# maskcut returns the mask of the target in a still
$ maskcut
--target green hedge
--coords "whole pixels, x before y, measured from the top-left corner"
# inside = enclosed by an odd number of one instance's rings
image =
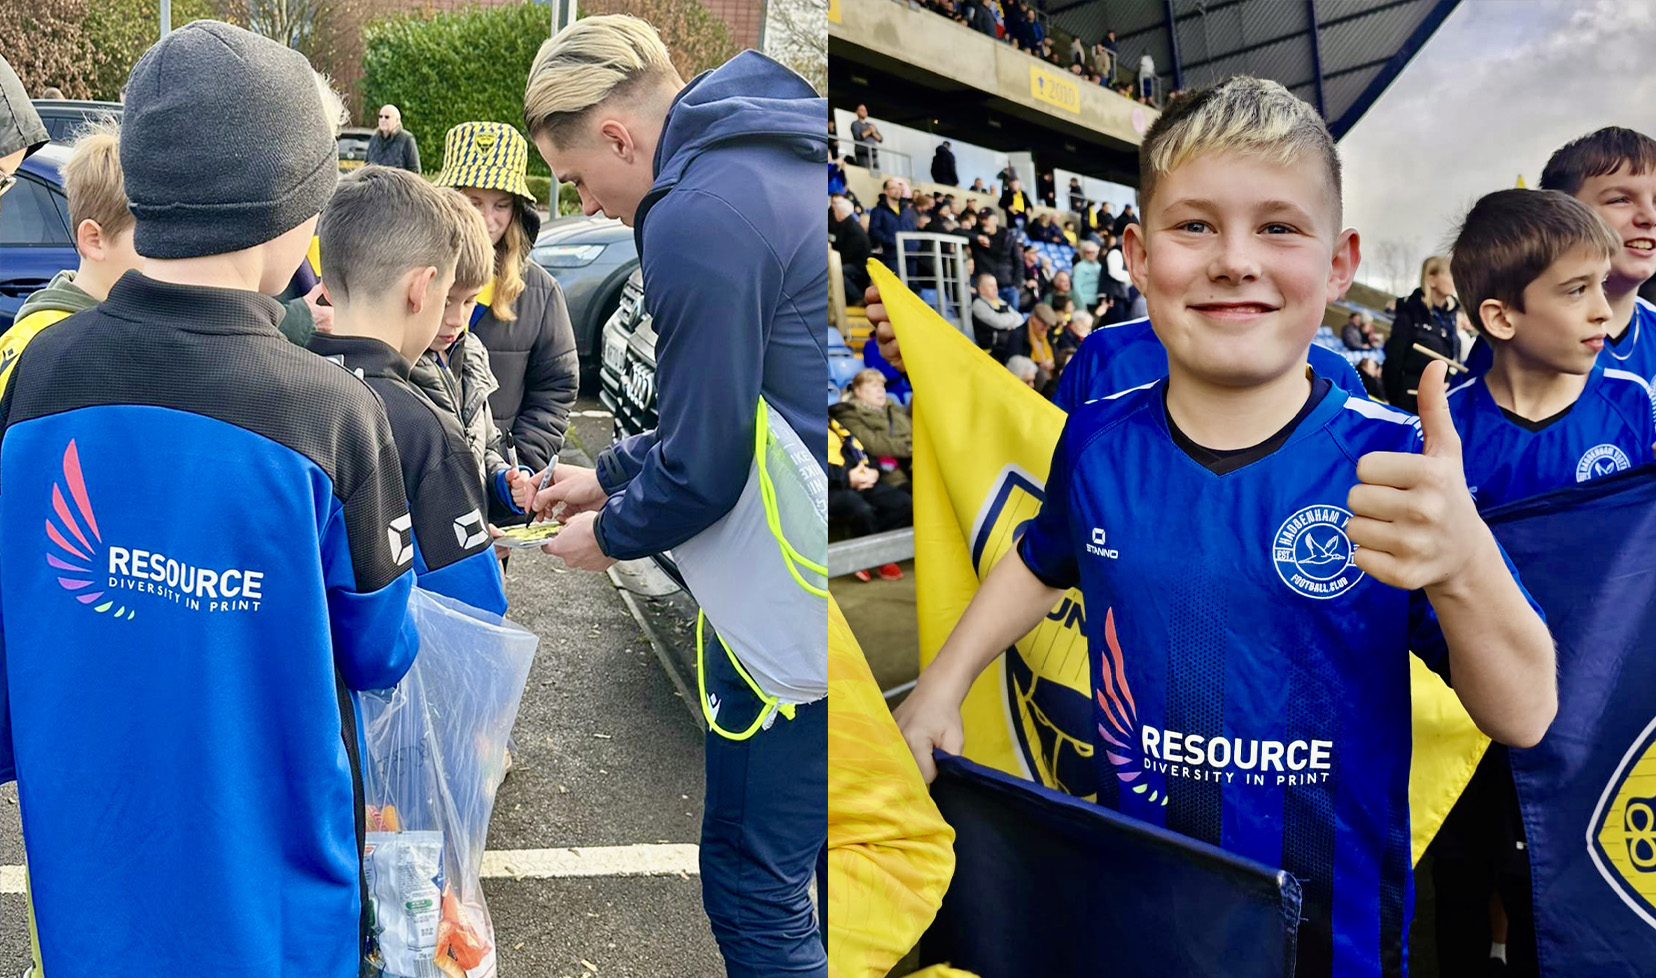
[[[379,105],[394,104],[401,110],[404,126],[417,138],[424,168],[440,169],[445,135],[452,126],[469,121],[506,122],[523,131],[523,90],[534,55],[548,34],[549,7],[529,3],[449,13],[400,15],[371,25],[366,32],[362,104],[364,117],[376,115]],[[531,144],[528,171],[549,181],[550,172]],[[535,192],[544,199],[550,189]]]

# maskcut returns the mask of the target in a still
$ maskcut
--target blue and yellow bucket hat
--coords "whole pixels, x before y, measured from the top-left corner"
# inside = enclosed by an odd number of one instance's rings
[[[433,183],[444,187],[492,189],[517,195],[532,209],[536,202],[526,183],[528,144],[522,135],[510,124],[491,122],[466,122],[451,128],[446,135],[443,167]]]

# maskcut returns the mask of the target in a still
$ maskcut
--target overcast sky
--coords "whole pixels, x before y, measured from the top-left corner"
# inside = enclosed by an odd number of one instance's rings
[[[1443,247],[1462,214],[1483,193],[1514,186],[1519,175],[1533,188],[1550,153],[1567,140],[1612,123],[1656,134],[1656,0],[1464,0],[1340,144],[1344,162],[1346,222],[1363,235],[1364,264],[1358,279],[1384,288],[1387,242],[1399,242],[1414,267],[1406,277],[1417,281],[1419,260]]]

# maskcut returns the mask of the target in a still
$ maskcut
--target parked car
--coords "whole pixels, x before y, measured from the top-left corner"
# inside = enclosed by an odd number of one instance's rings
[[[17,172],[18,181],[0,200],[0,333],[10,328],[19,307],[30,294],[46,286],[58,271],[78,267],[79,259],[75,249],[61,171],[71,152],[67,146],[52,142],[27,158]]]
[[[599,363],[603,328],[620,303],[627,280],[639,267],[633,230],[610,218],[571,216],[547,222],[538,237],[530,256],[556,279],[564,290],[584,377],[592,377]]]
[[[337,137],[339,166],[340,172],[347,172],[365,165],[367,156],[368,147],[375,130],[370,128],[353,127],[342,129]]]
[[[617,439],[655,428],[658,420],[655,379],[656,367],[655,351],[656,335],[644,304],[641,270],[635,269],[628,278],[616,309],[604,325],[599,370],[599,400],[614,416],[612,438]]]
[[[115,102],[80,100],[35,99],[31,101],[47,130],[52,142],[65,143],[72,142],[78,129],[105,116],[110,116],[118,120],[122,113],[122,104]]]

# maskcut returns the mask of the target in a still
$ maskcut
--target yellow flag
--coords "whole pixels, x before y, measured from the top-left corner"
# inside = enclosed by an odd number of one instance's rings
[[[1052,453],[1064,423],[1064,413],[1027,387],[911,293],[884,267],[872,261],[869,267],[897,333],[913,389],[915,550],[921,665],[929,664],[994,563],[1010,549],[1019,526],[1038,512]],[[966,755],[974,761],[1085,797],[1096,798],[1085,607],[1079,592],[1068,591],[1036,630],[993,662],[971,689],[963,705]],[[1468,781],[1487,744],[1443,682],[1411,656],[1414,734],[1410,789],[1414,858],[1416,862]]]
[[[1526,188],[1526,184],[1521,173],[1517,176],[1516,188],[1521,189]]]
[[[953,829],[943,820],[894,721],[861,650],[837,604],[830,599],[828,644],[829,716],[828,846],[828,958],[832,978],[882,978],[911,950],[935,917],[954,870]],[[942,976],[964,976],[964,972],[938,972]]]

